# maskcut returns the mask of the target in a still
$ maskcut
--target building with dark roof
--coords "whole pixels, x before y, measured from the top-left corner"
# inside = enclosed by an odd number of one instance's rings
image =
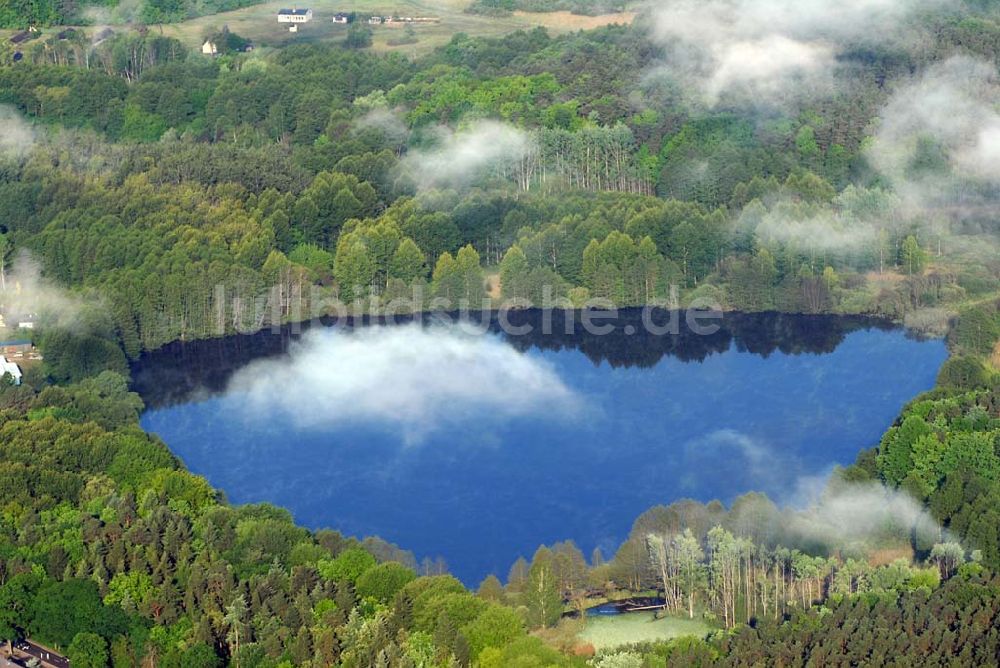
[[[0,354],[22,353],[32,351],[33,345],[31,341],[27,339],[18,339],[14,340],[0,341]]]

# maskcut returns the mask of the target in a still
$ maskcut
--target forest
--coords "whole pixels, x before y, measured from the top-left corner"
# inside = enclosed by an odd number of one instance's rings
[[[190,18],[224,12],[259,3],[262,0],[145,0],[136,3],[126,2],[108,2],[104,0],[86,0],[82,2],[59,2],[55,0],[4,0],[0,5],[0,28],[24,29],[63,25],[140,24],[148,25],[177,22]]]
[[[703,110],[684,100],[670,82],[652,86],[641,73],[660,48],[638,29],[615,26],[553,39],[540,29],[499,39],[455,37],[448,46],[420,61],[347,49],[298,44],[270,54],[233,54],[213,59],[191,54],[170,37],[121,32],[90,50],[86,34],[28,44],[22,60],[0,70],[0,100],[33,121],[29,150],[8,151],[0,193],[0,231],[7,235],[10,255],[26,249],[59,283],[99,292],[108,306],[102,327],[131,357],[166,343],[242,331],[328,312],[335,303],[374,313],[404,299],[412,311],[429,308],[430,300],[474,308],[507,304],[567,306],[712,303],[733,310],[878,314],[940,335],[949,313],[979,303],[1000,289],[996,256],[982,240],[996,234],[995,220],[976,211],[955,221],[951,194],[987,187],[966,178],[919,211],[886,176],[875,172],[865,151],[867,126],[890,94],[885,83],[958,52],[996,62],[995,22],[942,16],[928,20],[936,30],[907,53],[856,53],[860,74],[800,109],[750,119],[736,109]]]
[[[33,638],[66,654],[75,666],[593,666],[869,664],[912,665],[933,656],[960,665],[989,664],[998,656],[1000,537],[1000,268],[997,181],[963,152],[964,140],[894,120],[925,94],[996,94],[1000,17],[992,4],[968,1],[909,16],[919,29],[904,42],[849,43],[837,57],[832,82],[795,99],[747,102],[731,90],[713,105],[693,97],[670,45],[642,21],[555,37],[540,29],[490,39],[461,36],[422,59],[310,44],[207,58],[154,31],[123,29],[96,44],[87,30],[0,46],[0,283],[6,303],[38,312],[38,328],[25,332],[45,355],[19,386],[0,384],[0,639]],[[402,545],[297,527],[287,511],[265,504],[234,506],[137,425],[144,404],[130,388],[129,362],[169,344],[261,329],[347,308],[375,314],[401,310],[706,305],[737,311],[860,314],[891,318],[920,333],[947,337],[950,354],[934,390],[911,401],[878,444],[829,481],[829,498],[856,488],[912,500],[931,524],[896,524],[852,543],[823,541],[809,531],[810,516],[750,493],[729,504],[677,501],[642,514],[614,555],[585,555],[570,541],[543,547],[470,591],[435,561],[418,562]],[[706,620],[711,635],[597,651],[574,640],[580,611],[601,600],[661,591],[668,615]],[[0,5],[0,25],[59,24],[87,8],[42,2]],[[150,24],[231,7],[148,2],[140,10]],[[584,10],[586,3],[477,3],[479,11]]]
[[[996,654],[997,584],[991,573],[1000,565],[998,523],[1000,407],[998,379],[971,375],[959,354],[943,369],[938,389],[912,401],[879,445],[833,477],[827,495],[870,494],[866,502],[893,506],[897,487],[924,504],[933,523],[884,523],[862,540],[845,542],[812,532],[810,513],[780,508],[759,493],[742,496],[730,506],[683,501],[653,508],[637,518],[629,537],[613,555],[583,555],[571,540],[539,548],[530,559],[516,559],[504,581],[490,575],[471,593],[436,561],[417,563],[412,554],[373,536],[360,541],[328,530],[311,532],[296,526],[286,511],[264,504],[232,506],[203,479],[187,472],[159,440],[136,425],[142,405],[121,374],[108,370],[72,383],[53,384],[42,379],[2,389],[0,529],[0,637],[30,637],[60,649],[77,665],[280,666],[584,665],[594,650],[574,640],[580,611],[607,598],[660,590],[669,614],[706,620],[720,630],[703,640],[686,639],[601,651],[592,665],[691,665],[751,665],[763,660],[797,663],[807,656],[849,662],[851,656],[880,655],[910,666],[932,650],[974,665]]]

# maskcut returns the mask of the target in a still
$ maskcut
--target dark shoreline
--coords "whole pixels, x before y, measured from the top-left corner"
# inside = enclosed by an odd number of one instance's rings
[[[904,329],[899,323],[875,316],[818,314],[809,315],[768,312],[716,312],[715,319],[701,320],[703,325],[718,325],[718,329],[709,334],[692,332],[682,311],[651,310],[649,318],[659,327],[675,316],[678,325],[676,332],[656,333],[644,326],[642,308],[620,309],[612,319],[606,312],[587,312],[595,324],[613,327],[607,334],[594,334],[583,325],[584,312],[534,309],[446,314],[422,313],[393,316],[365,315],[343,318],[328,317],[267,328],[254,333],[188,341],[176,341],[144,354],[131,364],[132,387],[150,407],[161,407],[184,401],[199,392],[210,395],[224,391],[233,372],[254,360],[288,355],[292,346],[311,330],[338,326],[350,329],[374,326],[419,324],[425,327],[456,322],[459,316],[476,328],[502,337],[520,351],[578,349],[595,364],[607,363],[614,367],[652,367],[666,355],[685,361],[699,361],[732,348],[766,357],[775,352],[790,354],[821,354],[833,351],[850,332],[865,329]],[[527,326],[532,330],[524,334],[508,334],[508,330]],[[925,338],[907,329],[907,336]]]

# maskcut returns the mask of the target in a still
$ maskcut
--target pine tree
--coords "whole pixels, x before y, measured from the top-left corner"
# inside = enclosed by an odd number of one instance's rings
[[[426,267],[424,254],[413,240],[408,237],[404,237],[395,251],[389,263],[389,277],[402,280],[406,285],[410,285],[418,279],[426,276]]]
[[[526,281],[529,268],[528,260],[519,245],[515,244],[505,254],[500,265],[500,280],[503,297],[509,300],[524,300],[528,298]]]

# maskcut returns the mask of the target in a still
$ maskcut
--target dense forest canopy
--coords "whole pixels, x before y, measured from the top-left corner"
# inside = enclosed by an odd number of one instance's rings
[[[719,629],[711,637],[631,647],[592,659],[595,666],[891,661],[908,666],[935,653],[962,664],[989,663],[997,657],[1000,478],[1000,268],[996,147],[1000,18],[994,3],[879,3],[887,14],[867,15],[870,3],[848,1],[836,17],[814,2],[793,13],[773,13],[779,2],[730,3],[743,21],[726,21],[726,3],[679,1],[639,10],[636,23],[553,37],[541,29],[489,39],[458,35],[423,59],[315,44],[206,57],[153,30],[123,29],[98,41],[88,29],[0,47],[0,286],[4,308],[39,313],[33,336],[46,358],[0,396],[0,638],[32,637],[67,653],[75,666],[290,666],[585,665],[561,615],[585,606],[595,593],[662,591],[672,614],[703,618]],[[952,353],[933,392],[914,401],[878,445],[832,479],[828,499],[860,488],[888,507],[905,504],[920,521],[833,545],[809,534],[810,516],[750,494],[732,505],[679,502],[645,513],[615,555],[582,555],[570,541],[543,548],[471,593],[437,564],[373,537],[362,540],[296,527],[287,512],[267,505],[233,506],[136,424],[143,404],[128,390],[128,361],[171,342],[245,332],[326,312],[336,302],[376,313],[403,297],[416,312],[441,299],[453,304],[620,305],[708,303],[741,311],[876,314],[947,337]],[[86,4],[0,3],[0,24],[53,24],[89,14]],[[146,2],[138,20],[152,24],[227,7]],[[479,9],[587,9],[587,3],[478,3]],[[757,68],[763,53],[783,65]]]
[[[153,24],[177,22],[194,17],[229,11],[259,3],[263,0],[142,0],[138,2],[111,0],[84,0],[80,2],[61,2],[54,0],[3,0],[0,4],[0,27],[22,29],[62,25]]]
[[[553,300],[577,306],[597,298],[628,306],[669,298],[675,284],[683,301],[706,299],[732,309],[882,314],[941,329],[943,307],[989,295],[998,286],[994,249],[996,183],[970,162],[964,144],[988,118],[986,102],[998,89],[987,65],[998,59],[993,15],[942,11],[921,16],[920,42],[845,48],[828,73],[833,79],[794,99],[757,99],[760,91],[735,87],[713,103],[691,96],[684,68],[670,69],[673,56],[653,28],[617,26],[555,38],[540,29],[493,40],[456,35],[448,46],[421,60],[310,45],[295,45],[276,52],[203,57],[155,33],[120,33],[92,48],[84,32],[68,39],[42,38],[23,48],[24,59],[0,70],[0,100],[27,117],[0,184],[2,227],[16,249],[29,249],[53,279],[98,290],[109,305],[109,323],[130,357],[170,341],[248,329],[322,308],[326,300],[388,302],[422,284],[424,296],[481,301],[479,266],[496,276],[504,297],[540,303],[546,285]],[[923,94],[954,95],[974,110],[963,127],[947,132],[918,113]]]

